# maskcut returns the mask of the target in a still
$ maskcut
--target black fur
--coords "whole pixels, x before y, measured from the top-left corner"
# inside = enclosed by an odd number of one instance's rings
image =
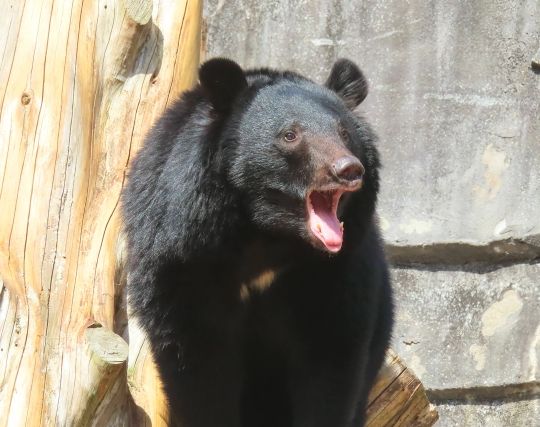
[[[379,162],[373,133],[365,121],[350,111],[365,98],[367,85],[359,69],[349,61],[337,61],[325,88],[295,73],[263,69],[244,71],[232,61],[215,59],[200,67],[201,84],[188,92],[159,118],[132,164],[123,199],[123,212],[128,244],[128,296],[131,309],[148,335],[175,420],[185,427],[355,427],[363,425],[367,395],[387,348],[392,324],[392,305],[387,266],[374,216],[378,183]],[[361,190],[344,195],[338,212],[345,225],[343,248],[336,254],[329,255],[306,227],[306,195],[309,190],[334,180],[329,172],[332,159],[346,152],[359,158],[366,170]],[[268,270],[277,272],[274,280],[267,288],[255,280]],[[292,143],[284,140],[285,131],[292,130],[298,138]]]

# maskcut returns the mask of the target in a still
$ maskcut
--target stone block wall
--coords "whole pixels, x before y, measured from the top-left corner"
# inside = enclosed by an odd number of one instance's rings
[[[246,67],[262,65],[297,70],[322,83],[336,58],[347,57],[358,63],[370,81],[371,91],[359,110],[372,122],[379,136],[383,167],[379,215],[393,269],[397,316],[393,347],[424,383],[440,412],[440,426],[540,426],[540,411],[540,73],[540,3],[536,0],[419,1],[291,0],[207,0],[205,7],[207,57],[228,56]]]

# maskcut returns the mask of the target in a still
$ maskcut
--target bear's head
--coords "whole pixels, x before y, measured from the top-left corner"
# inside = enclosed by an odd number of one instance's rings
[[[300,238],[318,248],[331,253],[339,252],[342,247],[347,222],[369,221],[373,213],[378,185],[378,158],[373,143],[375,136],[363,119],[352,112],[367,96],[367,83],[362,73],[351,61],[343,59],[335,63],[324,87],[295,73],[274,71],[265,69],[244,71],[239,65],[229,60],[217,58],[207,62],[199,69],[201,86],[212,107],[214,116],[222,128],[219,142],[220,162],[229,181],[236,190],[252,224],[259,228],[283,235]]]

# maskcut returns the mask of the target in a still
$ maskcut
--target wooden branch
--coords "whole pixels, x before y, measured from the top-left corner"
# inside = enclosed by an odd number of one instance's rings
[[[438,420],[438,414],[428,400],[423,386],[410,370],[404,365],[393,351],[389,350],[386,357],[385,363],[379,374],[375,384],[370,393],[366,426],[372,427],[427,427],[432,425]]]
[[[78,373],[88,382],[84,388],[86,395],[82,395],[82,401],[85,402],[85,406],[80,413],[76,414],[73,421],[75,425],[85,426],[91,425],[97,413],[100,405],[114,394],[112,390],[122,391],[124,395],[127,390],[125,381],[126,365],[128,354],[128,345],[121,337],[99,324],[95,323],[87,328],[85,333],[89,362],[85,372]],[[114,386],[118,383],[118,388]]]
[[[127,165],[153,121],[179,93],[193,85],[199,61],[201,0],[108,0],[82,1],[25,0],[8,2],[0,18],[0,44],[2,51],[0,68],[0,284],[0,427],[52,425],[106,425],[125,424],[130,399],[122,377],[123,364],[107,359],[110,349],[96,347],[96,334],[125,333],[115,322],[115,302],[120,291],[116,278],[121,276],[116,258],[119,226],[119,199]],[[146,372],[146,359],[136,358],[131,370]],[[94,322],[104,326],[102,331],[88,329]],[[120,345],[115,337],[106,345]]]

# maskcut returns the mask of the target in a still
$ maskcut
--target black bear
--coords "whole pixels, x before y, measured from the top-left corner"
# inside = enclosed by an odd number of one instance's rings
[[[123,196],[123,213],[128,246],[128,303],[149,339],[175,423],[186,427],[359,427],[364,424],[367,395],[387,350],[392,324],[392,305],[388,271],[374,213],[379,183],[376,137],[365,120],[352,111],[367,97],[367,81],[355,64],[343,58],[335,63],[324,87],[294,72],[265,69],[244,70],[233,61],[218,58],[201,65],[198,85],[168,109],[149,132],[144,145],[133,161]]]

